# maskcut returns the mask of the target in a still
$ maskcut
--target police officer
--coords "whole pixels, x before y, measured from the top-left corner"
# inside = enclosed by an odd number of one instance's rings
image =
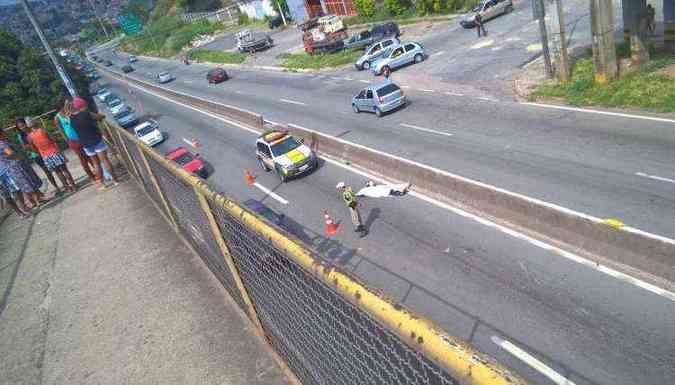
[[[358,203],[356,199],[356,196],[350,186],[346,186],[345,182],[340,182],[336,185],[336,189],[342,194],[342,198],[345,204],[349,210],[352,222],[355,227],[355,232],[359,232],[361,238],[365,237],[368,233],[366,228],[362,225],[360,214],[358,210]]]

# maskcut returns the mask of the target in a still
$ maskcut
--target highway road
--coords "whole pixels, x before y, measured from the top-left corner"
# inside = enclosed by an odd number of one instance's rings
[[[142,60],[132,77],[149,80],[161,70],[169,70],[178,77],[168,88],[262,113],[269,120],[294,124],[317,130],[519,193],[601,218],[616,218],[631,226],[671,238],[675,236],[675,121],[659,121],[546,108],[507,101],[454,95],[415,88],[415,84],[402,84],[410,99],[410,106],[379,119],[368,113],[354,114],[349,101],[369,81],[349,77],[254,71],[230,70],[231,80],[221,85],[209,86],[205,80],[206,66],[195,64],[186,66],[170,60]]]
[[[158,148],[161,152],[183,143],[182,138],[198,137],[203,146],[198,151],[215,168],[207,183],[239,200],[255,198],[288,217],[290,232],[328,258],[394,298],[517,371],[535,384],[595,384],[599,385],[670,384],[675,376],[675,302],[604,274],[474,220],[412,196],[365,200],[362,214],[371,234],[362,240],[350,228],[349,217],[334,188],[338,180],[360,187],[367,179],[337,164],[324,162],[315,173],[282,185],[274,175],[257,170],[258,182],[276,195],[245,185],[244,169],[255,169],[254,134],[213,117],[136,90],[130,97],[128,87],[111,80],[111,88],[149,115],[156,117],[170,138]],[[145,77],[167,67],[179,78],[166,86],[264,113],[271,120],[296,123],[531,195],[549,193],[575,204],[587,203],[591,209],[627,210],[621,204],[630,203],[629,211],[657,229],[669,229],[667,214],[673,207],[671,184],[631,175],[634,169],[666,172],[672,133],[671,125],[536,108],[509,103],[411,93],[412,104],[406,109],[378,120],[375,116],[351,113],[348,96],[364,85],[357,82],[288,74],[234,71],[232,81],[208,87],[204,79],[205,67],[142,61],[132,76]],[[323,237],[323,209],[328,209],[342,224],[334,240]],[[647,190],[660,195],[659,205],[644,199],[631,203]],[[550,370],[537,370],[535,360],[543,362]],[[444,134],[402,126],[408,123]]]

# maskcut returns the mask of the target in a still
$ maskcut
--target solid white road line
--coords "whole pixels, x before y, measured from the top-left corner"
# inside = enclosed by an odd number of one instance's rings
[[[419,91],[432,93],[435,92],[434,90],[430,89],[420,89]]]
[[[573,107],[561,106],[537,103],[523,102],[519,104],[530,106],[545,108],[579,112],[590,113],[602,115],[612,116],[625,118],[646,120],[653,121],[669,123],[675,123],[674,119],[661,118],[649,116],[620,113],[587,109]]]
[[[404,123],[399,124],[404,127],[426,132],[445,136],[453,136],[453,134],[451,133],[444,132],[417,126]]]
[[[477,97],[477,99],[486,101],[490,101],[493,102],[498,101],[497,99],[488,97]]]
[[[460,93],[450,92],[445,92],[446,95],[455,96],[464,96],[464,95]]]
[[[284,103],[292,104],[297,105],[306,106],[306,104],[302,102],[286,99],[282,99],[284,98],[278,100]]]
[[[437,52],[431,55],[431,57],[439,56],[445,53],[445,51],[440,51],[438,52]]]
[[[672,179],[658,176],[654,175],[650,175],[645,173],[639,172],[638,171],[635,175],[660,181],[664,182],[673,183],[675,184],[675,179]]]
[[[364,83],[368,84],[371,83],[367,80],[360,80],[358,81]]]
[[[407,89],[411,88],[410,86],[406,85],[401,85],[400,88]]]
[[[494,343],[524,362],[545,376],[558,385],[575,385],[574,383],[558,373],[536,358],[517,346],[508,341],[496,336],[492,336],[491,338]]]
[[[285,199],[279,195],[262,185],[257,182],[256,181],[253,185],[259,189],[272,198],[285,205],[287,205],[289,202]]]
[[[583,258],[551,245],[535,239],[511,229],[424,195],[411,191],[409,194],[434,205],[498,230],[519,239],[524,240],[538,247],[548,250],[568,259],[624,281],[663,297],[675,302],[675,293],[671,292],[628,275],[598,264],[593,261]],[[127,83],[133,87],[161,99],[203,114],[259,136],[259,131],[239,123],[168,98],[131,83]],[[354,173],[382,183],[389,183],[390,181],[332,159],[323,157],[325,161]],[[480,182],[475,182],[504,192],[521,197],[528,200],[532,200],[569,213],[582,216],[591,220],[601,221],[600,219],[559,206],[488,185]],[[671,239],[627,226],[621,229],[666,242],[675,242]],[[381,154],[387,154],[378,150],[370,149]],[[389,155],[397,159],[406,160],[390,154]],[[360,147],[368,148],[357,144],[351,144]],[[303,127],[295,125],[300,128],[307,129]],[[335,138],[339,141],[343,139]],[[423,167],[429,167],[419,164]],[[449,173],[439,170],[443,173]]]

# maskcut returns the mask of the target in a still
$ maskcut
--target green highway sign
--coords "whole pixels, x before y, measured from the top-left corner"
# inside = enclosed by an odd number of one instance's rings
[[[134,36],[139,34],[142,30],[142,24],[140,20],[137,16],[131,13],[124,15],[119,15],[117,18],[124,33],[129,36]]]

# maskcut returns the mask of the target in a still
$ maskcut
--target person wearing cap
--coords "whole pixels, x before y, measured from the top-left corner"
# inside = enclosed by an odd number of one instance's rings
[[[355,232],[359,232],[362,238],[367,235],[367,229],[363,226],[358,208],[358,203],[355,195],[351,187],[346,185],[344,182],[339,182],[336,186],[336,188],[341,194],[344,202],[350,212],[352,222],[355,227]]]
[[[86,154],[95,166],[95,173],[96,183],[100,191],[106,188],[103,178],[103,167],[110,174],[113,184],[117,185],[117,178],[107,153],[108,148],[98,127],[97,122],[105,119],[104,115],[88,111],[86,101],[80,97],[73,97],[73,110],[70,119],[70,123],[76,130],[79,140]]]
[[[72,102],[71,98],[65,97],[58,107],[59,111],[54,118],[54,125],[58,128],[60,128],[63,135],[69,148],[77,155],[82,167],[91,180],[95,182],[95,176],[92,170],[90,161],[79,142],[79,138],[76,131],[72,126],[70,122],[70,117],[73,111]]]

